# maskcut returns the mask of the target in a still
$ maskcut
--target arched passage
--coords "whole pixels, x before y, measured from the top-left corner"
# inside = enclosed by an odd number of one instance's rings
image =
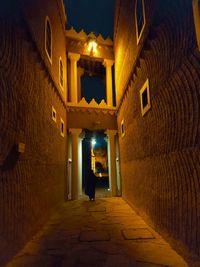
[[[116,132],[115,130],[99,130],[93,131],[85,129],[70,129],[70,135],[68,139],[69,141],[68,145],[69,149],[68,154],[68,198],[72,199],[76,199],[80,197],[84,194],[85,184],[86,179],[88,174],[91,169],[93,170],[96,176],[97,180],[97,190],[99,190],[99,196],[116,196],[121,194],[121,187],[119,167],[119,156],[118,154]]]

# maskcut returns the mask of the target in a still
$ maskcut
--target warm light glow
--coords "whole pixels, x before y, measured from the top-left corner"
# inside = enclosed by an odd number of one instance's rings
[[[91,39],[88,44],[88,51],[93,54],[95,54],[97,51],[97,42],[93,39]]]
[[[92,137],[91,143],[92,147],[91,148],[91,168],[94,172],[95,174],[95,165],[96,159],[95,161],[94,147],[96,143],[96,140],[93,138]]]

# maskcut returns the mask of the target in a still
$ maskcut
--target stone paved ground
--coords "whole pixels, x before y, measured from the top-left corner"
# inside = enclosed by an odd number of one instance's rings
[[[84,198],[80,200],[67,202],[62,207],[50,220],[46,225],[25,247],[22,251],[15,256],[15,258],[5,267],[89,267],[93,266],[98,267],[128,267],[132,266],[145,267],[164,267],[168,266],[179,267],[188,266],[180,256],[154,231],[132,210],[122,198],[106,198],[98,199],[94,202],[90,202]]]

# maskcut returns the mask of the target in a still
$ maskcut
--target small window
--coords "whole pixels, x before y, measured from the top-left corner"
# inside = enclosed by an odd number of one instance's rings
[[[138,44],[141,38],[142,34],[143,33],[146,22],[145,15],[145,7],[144,0],[136,0],[135,12],[135,16],[136,32],[137,44]]]
[[[61,57],[59,60],[59,80],[61,88],[63,89],[64,82],[63,77],[63,65]]]
[[[56,122],[57,121],[57,117],[55,108],[52,106],[52,120]]]
[[[125,135],[124,122],[124,118],[121,122],[121,136],[123,137]]]
[[[193,11],[194,21],[196,33],[197,42],[199,50],[200,50],[200,0],[193,0],[192,4],[193,6]]]
[[[140,95],[141,109],[142,116],[144,116],[147,111],[151,108],[150,98],[149,85],[149,81],[147,78],[147,80],[144,84],[140,91]]]
[[[46,16],[45,27],[45,50],[47,54],[48,58],[51,64],[52,62],[52,30],[49,18],[47,17]]]
[[[62,118],[61,119],[61,136],[65,137],[64,136],[64,122]]]

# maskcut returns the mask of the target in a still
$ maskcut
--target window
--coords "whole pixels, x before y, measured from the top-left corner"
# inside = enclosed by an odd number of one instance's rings
[[[150,99],[149,85],[149,81],[147,78],[147,80],[144,84],[140,91],[140,95],[141,109],[142,116],[144,116],[147,111],[151,108]]]
[[[121,122],[121,136],[123,137],[125,135],[124,122],[124,118]]]
[[[142,34],[143,33],[146,22],[145,15],[145,6],[144,1],[146,0],[136,0],[135,12],[135,16],[136,32],[137,44],[138,44],[141,38]]]
[[[64,82],[63,77],[63,65],[61,57],[59,60],[59,80],[61,88],[63,89]]]
[[[45,26],[45,50],[47,54],[48,60],[49,58],[50,63],[52,63],[52,31],[50,21],[48,17],[46,17]]]
[[[193,11],[194,21],[196,33],[197,42],[199,50],[200,50],[200,0],[193,0],[192,4],[193,6]]]
[[[61,136],[64,137],[64,122],[62,118],[61,119]]]
[[[55,108],[52,106],[52,120],[56,122],[57,121],[57,117]]]

